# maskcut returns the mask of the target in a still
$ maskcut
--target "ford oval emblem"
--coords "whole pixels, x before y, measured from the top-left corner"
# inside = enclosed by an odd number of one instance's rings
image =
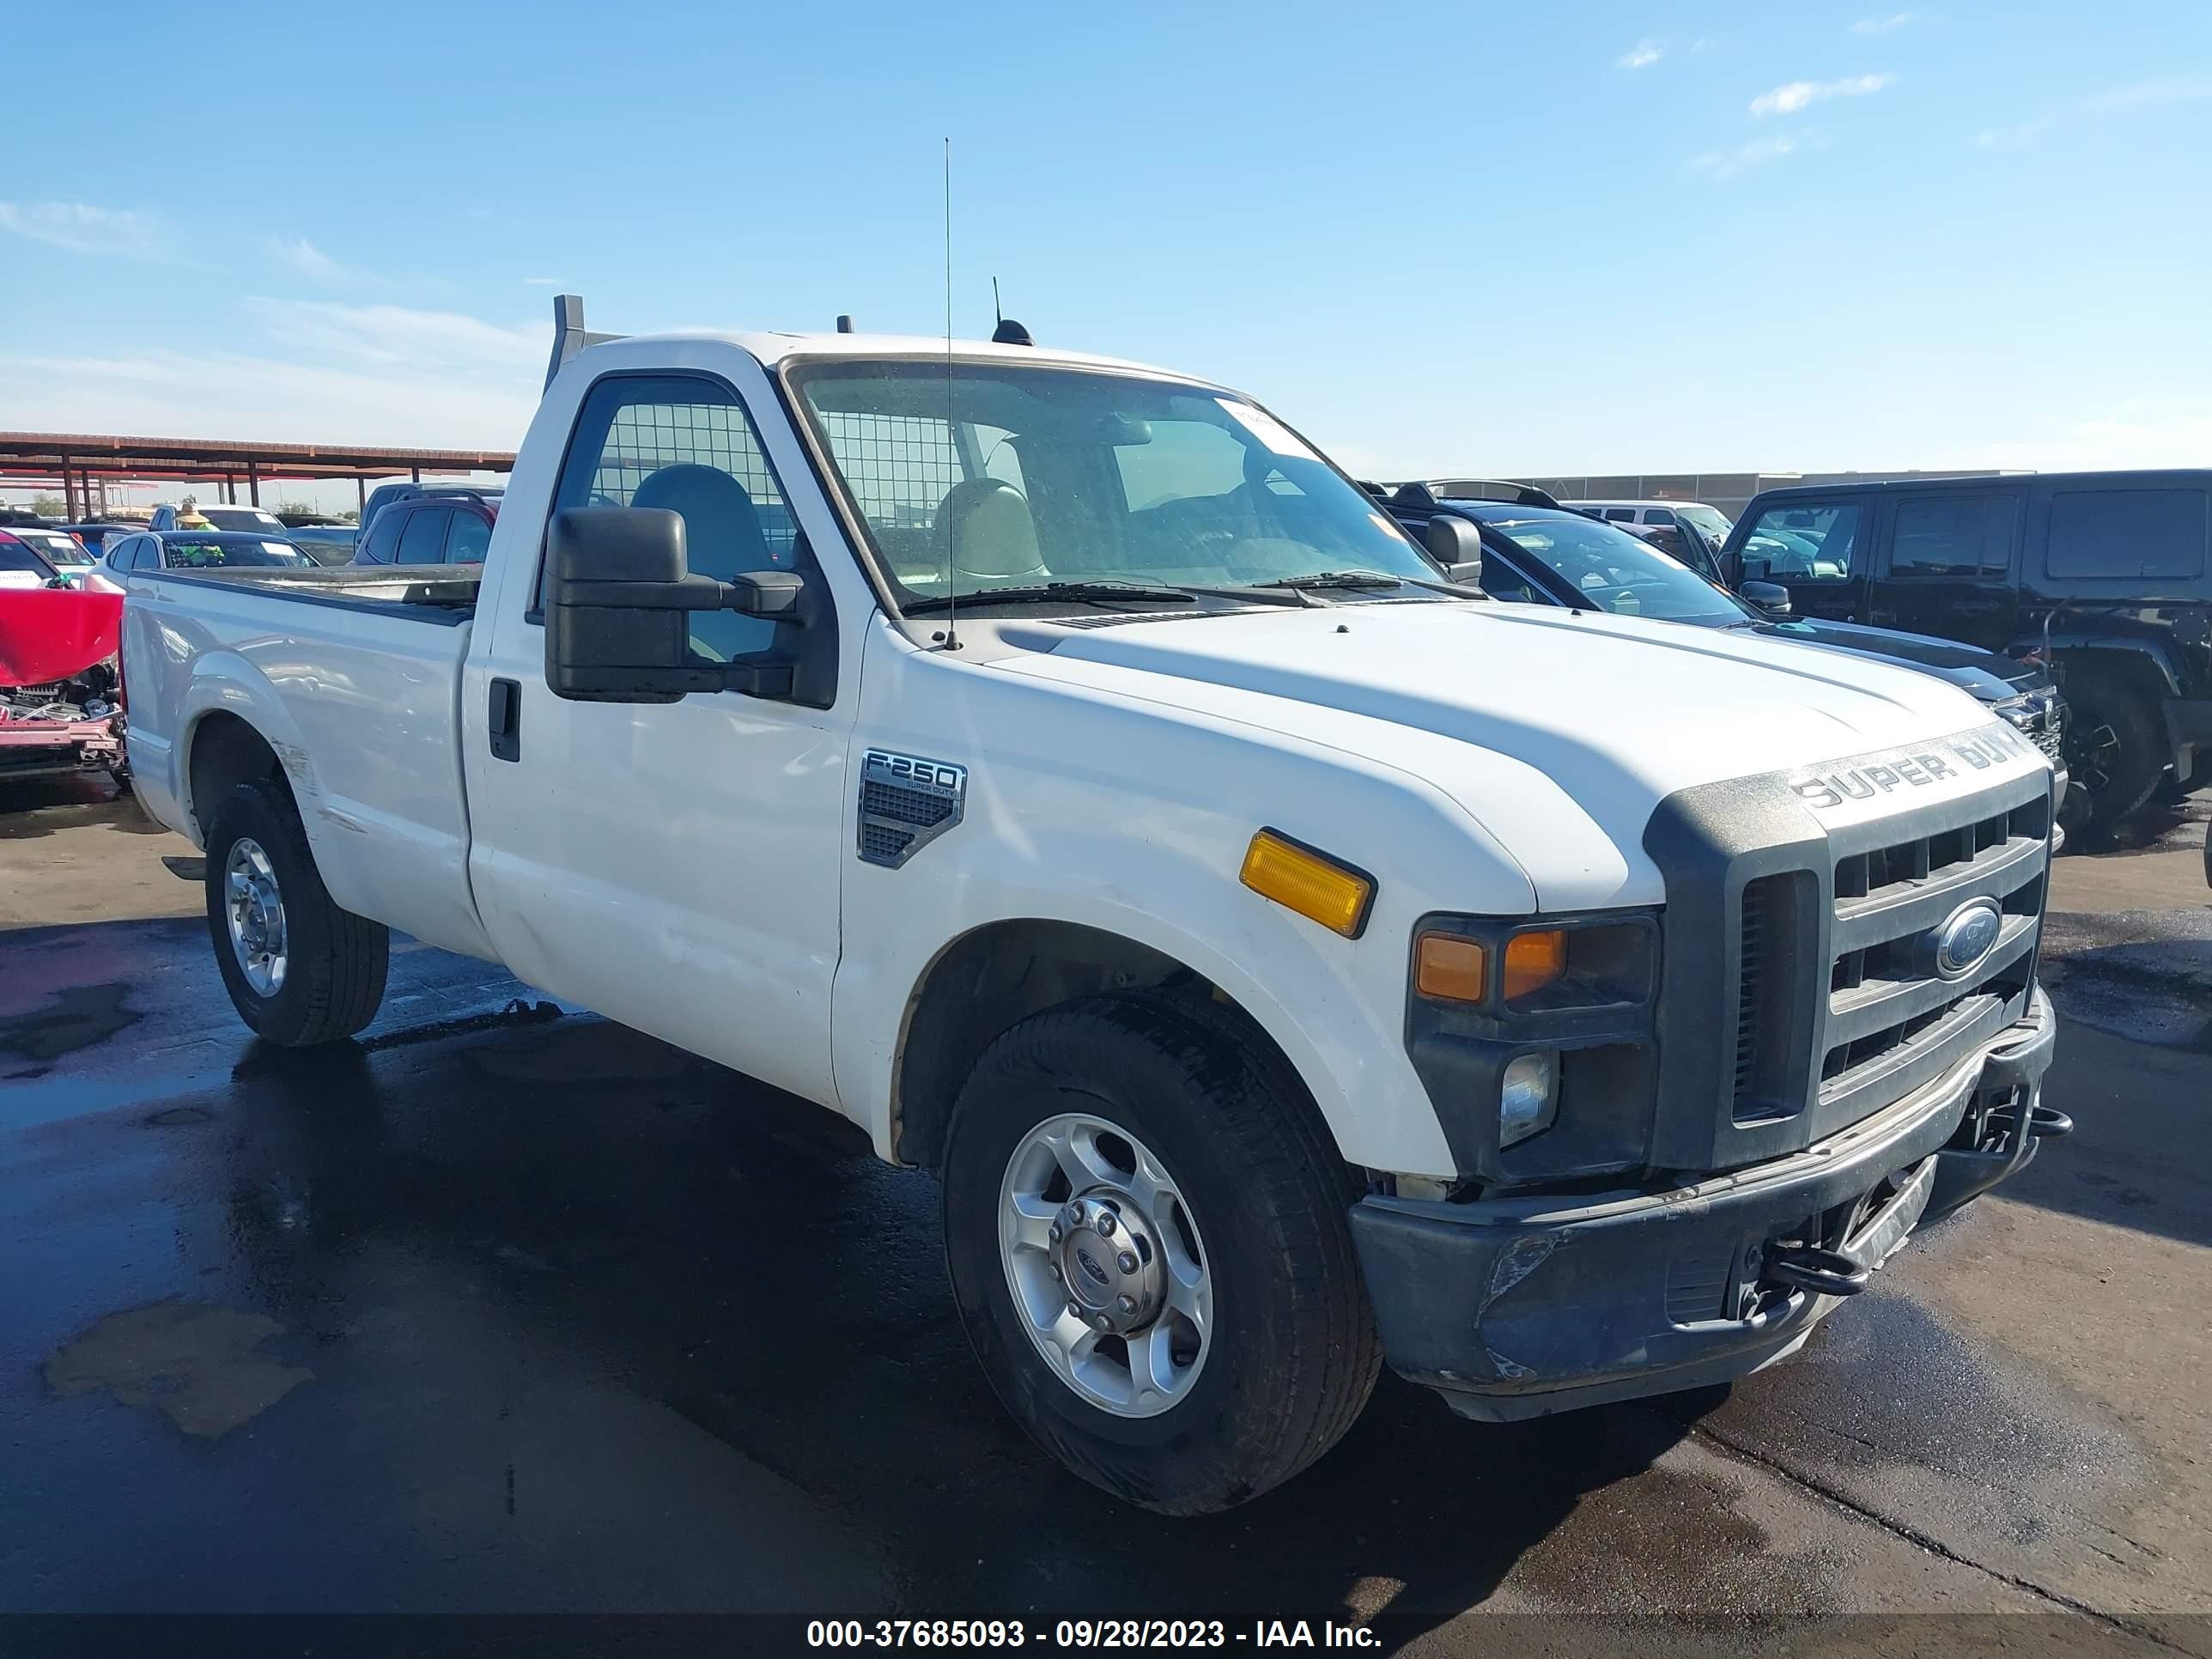
[[[1996,902],[1985,896],[1971,901],[1954,911],[1929,937],[1933,949],[1933,966],[1937,975],[1947,981],[1960,979],[1971,974],[1995,948],[2002,929],[2002,915]]]

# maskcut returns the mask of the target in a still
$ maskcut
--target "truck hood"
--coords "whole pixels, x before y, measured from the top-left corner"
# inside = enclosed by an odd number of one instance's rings
[[[1916,669],[1764,637],[1614,616],[1492,604],[1387,602],[1264,613],[1006,624],[1000,637],[1024,649],[996,663],[1009,672],[1159,702],[1245,725],[1259,741],[1304,741],[1414,775],[1453,798],[1521,863],[1544,904],[1658,902],[1661,893],[1642,854],[1642,833],[1657,802],[1681,788],[1752,775],[1790,770],[1965,732],[1989,723],[1988,712],[1960,691]]]

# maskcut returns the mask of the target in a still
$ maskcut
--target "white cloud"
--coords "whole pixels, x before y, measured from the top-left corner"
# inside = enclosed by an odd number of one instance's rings
[[[12,351],[0,344],[0,426],[12,429],[101,432],[329,443],[509,449],[517,447],[539,399],[537,374],[519,367],[498,376],[442,374],[428,368],[378,372],[230,352],[186,352],[157,349],[95,357],[58,358]]]
[[[2212,76],[2172,76],[2106,89],[2081,99],[2075,106],[2081,113],[2098,114],[2167,106],[2212,99]]]
[[[272,251],[280,264],[299,275],[321,281],[331,281],[344,274],[338,264],[304,238],[275,239],[271,244]]]
[[[24,204],[0,202],[0,228],[73,252],[155,259],[162,256],[161,221],[152,214],[140,210],[109,209],[84,204],[54,202]]]
[[[560,279],[550,276],[527,276],[523,279],[526,285],[544,287],[559,285]]]
[[[1663,58],[1667,50],[1666,43],[1649,39],[1639,41],[1631,51],[1618,60],[1619,66],[1629,70],[1638,70],[1656,63]]]
[[[1976,135],[1975,143],[1985,149],[2023,149],[2031,145],[2046,131],[2061,122],[2163,108],[2212,100],[2212,76],[2172,76],[2112,88],[2067,100],[2027,121],[2012,125],[1984,129]]]
[[[1885,16],[1863,18],[1850,24],[1850,33],[1862,36],[1876,36],[1888,33],[1913,23],[1917,15],[1910,11],[1902,11]]]
[[[1691,158],[1688,165],[1692,170],[1701,172],[1718,179],[1731,179],[1750,167],[1772,162],[1789,155],[1802,147],[1800,139],[1784,134],[1753,141],[1732,149],[1706,152]]]
[[[197,338],[144,346],[112,329],[106,349],[72,355],[9,331],[0,317],[0,428],[170,434],[328,443],[513,449],[536,410],[549,338],[543,327],[508,326],[465,314],[402,307],[250,298]]]
[[[550,338],[543,328],[501,325],[457,313],[422,310],[388,304],[356,305],[254,297],[246,302],[276,343],[356,362],[419,367],[477,368],[529,364],[544,360]]]
[[[1748,106],[1750,114],[1758,117],[1796,113],[1814,104],[1833,99],[1863,96],[1876,93],[1893,84],[1895,76],[1881,72],[1820,82],[1801,81],[1783,84],[1753,99]]]

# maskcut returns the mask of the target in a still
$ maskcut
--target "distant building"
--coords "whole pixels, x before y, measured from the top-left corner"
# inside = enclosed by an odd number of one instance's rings
[[[1592,475],[1519,477],[1513,482],[1533,485],[1561,500],[1651,500],[1698,501],[1711,506],[1734,520],[1753,496],[1765,489],[1794,486],[1931,477],[1989,477],[2015,470],[1955,468],[1850,471],[1839,472],[1702,472],[1650,475]]]

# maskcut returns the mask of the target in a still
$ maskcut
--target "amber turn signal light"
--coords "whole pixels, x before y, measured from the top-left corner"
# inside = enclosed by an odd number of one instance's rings
[[[1250,842],[1239,878],[1244,885],[1346,938],[1357,938],[1364,929],[1376,887],[1371,878],[1276,832],[1261,829]]]
[[[1504,952],[1503,994],[1509,1002],[1525,997],[1559,981],[1565,972],[1566,934],[1561,930],[1517,933],[1508,941]]]
[[[1425,933],[1418,940],[1416,957],[1416,990],[1425,997],[1472,1003],[1482,1002],[1487,988],[1489,952],[1480,942],[1442,933]]]

